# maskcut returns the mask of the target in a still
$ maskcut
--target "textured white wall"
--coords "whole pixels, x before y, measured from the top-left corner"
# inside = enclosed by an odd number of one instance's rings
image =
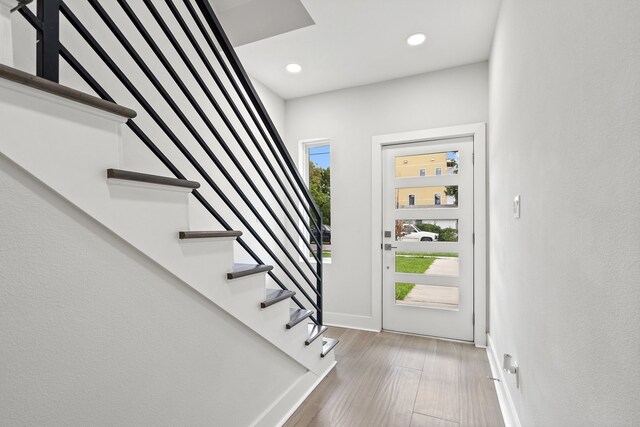
[[[252,78],[252,82],[256,90],[272,121],[283,138],[284,138],[285,124],[285,114],[286,104],[284,100],[270,89],[259,81]]]
[[[512,353],[521,368],[521,388],[508,384],[523,426],[640,426],[640,309],[640,167],[640,3],[636,0],[601,1],[597,0],[533,1],[504,0],[495,36],[490,69],[490,220],[491,334],[498,354]],[[522,197],[522,217],[516,221],[511,214],[512,198],[519,193]]]
[[[325,316],[327,322],[367,328],[380,328],[379,307],[372,307],[371,258],[371,152],[373,135],[441,127],[467,123],[486,122],[488,117],[488,63],[478,63],[471,65],[380,83],[291,100],[286,102],[286,140],[294,158],[298,158],[298,141],[313,138],[328,137],[331,141],[332,205],[332,263],[325,266]]]
[[[124,242],[53,193],[0,155],[0,343],[0,425],[194,425],[247,426],[305,373],[305,369]]]

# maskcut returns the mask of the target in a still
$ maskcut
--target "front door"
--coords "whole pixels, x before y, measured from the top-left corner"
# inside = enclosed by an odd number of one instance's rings
[[[387,146],[383,150],[383,307],[383,329],[473,342],[473,139],[469,137],[445,140]]]

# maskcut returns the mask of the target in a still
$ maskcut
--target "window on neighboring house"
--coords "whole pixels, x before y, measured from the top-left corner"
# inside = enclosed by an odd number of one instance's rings
[[[411,194],[408,197],[408,205],[410,206],[414,206],[415,204],[415,195]]]
[[[323,236],[322,241],[323,251],[323,260],[331,260],[331,193],[330,188],[331,184],[330,173],[330,146],[327,140],[321,141],[303,142],[304,162],[305,174],[311,195],[317,206],[322,216],[323,227]],[[316,250],[315,239],[310,238],[312,250]],[[310,221],[311,229],[315,229]]]
[[[419,176],[426,176],[426,169],[422,168],[419,171]]]
[[[434,204],[437,205],[441,205],[441,195],[437,193],[434,196]]]
[[[435,170],[435,174],[436,176],[441,175],[442,175],[442,168],[436,168]]]

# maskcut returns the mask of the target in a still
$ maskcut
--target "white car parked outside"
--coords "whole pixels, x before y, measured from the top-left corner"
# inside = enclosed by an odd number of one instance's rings
[[[405,241],[423,241],[421,242],[430,241],[438,241],[439,234],[431,232],[422,231],[420,230],[412,224],[408,224],[404,223],[402,227],[402,232],[400,240]]]

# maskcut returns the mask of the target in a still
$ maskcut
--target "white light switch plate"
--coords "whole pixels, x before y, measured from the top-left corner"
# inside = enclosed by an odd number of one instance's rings
[[[514,197],[513,204],[513,210],[514,218],[520,218],[520,195],[518,195]]]

